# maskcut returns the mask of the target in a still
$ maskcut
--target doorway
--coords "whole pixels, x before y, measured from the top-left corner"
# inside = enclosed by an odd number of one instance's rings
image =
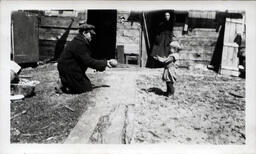
[[[88,10],[88,18],[87,22],[95,26],[96,37],[95,38],[93,42],[92,40],[92,49],[93,51],[92,56],[97,59],[108,59],[115,58],[116,40],[117,20],[117,10]]]
[[[145,42],[148,42],[147,49],[147,54],[150,55],[152,51],[153,47],[156,43],[156,36],[161,33],[159,27],[160,23],[164,21],[165,12],[169,12],[171,16],[171,20],[173,21],[173,27],[175,23],[175,17],[174,10],[153,10],[155,11],[151,11],[145,12],[145,19],[146,25],[143,26],[146,26],[147,32],[146,31],[144,32],[148,34],[144,38],[148,40]],[[146,67],[152,68],[156,68],[163,67],[163,64],[153,58],[154,57],[148,56]],[[172,27],[171,27],[172,29],[174,28]]]

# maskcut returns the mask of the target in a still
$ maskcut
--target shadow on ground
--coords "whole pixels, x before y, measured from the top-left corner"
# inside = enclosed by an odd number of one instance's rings
[[[157,94],[155,95],[165,96],[165,92],[161,89],[156,87],[151,87],[153,88],[145,89],[141,89],[146,92],[151,92]]]
[[[111,87],[108,85],[96,85],[98,86],[94,85],[93,84],[93,89],[102,88],[107,87]]]

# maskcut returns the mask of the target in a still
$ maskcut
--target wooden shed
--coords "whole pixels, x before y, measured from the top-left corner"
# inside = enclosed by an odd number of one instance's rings
[[[148,55],[150,52],[152,43],[154,40],[154,28],[163,18],[164,11],[172,11],[175,17],[175,22],[173,32],[176,37],[174,39],[179,41],[183,48],[180,54],[180,66],[187,66],[199,63],[209,65],[212,61],[218,40],[220,36],[220,28],[226,20],[226,16],[229,12],[190,10],[159,10],[142,12],[142,11],[135,13],[136,17],[130,18],[135,15],[133,11],[111,10],[46,10],[42,11],[28,10],[13,12],[12,16],[13,46],[14,59],[18,62],[30,62],[43,61],[53,57],[55,46],[58,36],[61,36],[65,31],[73,18],[74,22],[71,28],[67,41],[70,41],[78,33],[77,28],[79,20],[87,20],[88,23],[95,25],[97,34],[95,46],[96,50],[94,54],[95,58],[104,59],[115,58],[121,63],[125,63],[137,65],[143,67],[147,67]],[[26,27],[19,33],[17,26]],[[231,19],[237,15],[228,14]],[[221,56],[217,54],[217,59],[221,59]],[[17,16],[22,16],[22,18],[14,18]],[[223,61],[222,66],[226,64]],[[21,57],[26,57],[21,60]]]

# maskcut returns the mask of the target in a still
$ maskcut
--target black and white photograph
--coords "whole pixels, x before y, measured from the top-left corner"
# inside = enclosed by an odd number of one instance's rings
[[[6,50],[10,75],[5,81],[8,85],[9,111],[8,120],[9,126],[9,141],[11,145],[27,145],[31,144],[48,145],[113,145],[177,145],[246,146],[247,140],[250,134],[246,133],[247,127],[247,92],[246,83],[248,79],[247,63],[248,50],[247,45],[248,21],[246,8],[217,8],[207,9],[190,8],[186,9],[176,8],[171,5],[166,8],[157,7],[153,9],[97,8],[84,7],[78,9],[74,8],[18,9],[11,10],[9,18],[10,41],[8,45],[10,52]]]

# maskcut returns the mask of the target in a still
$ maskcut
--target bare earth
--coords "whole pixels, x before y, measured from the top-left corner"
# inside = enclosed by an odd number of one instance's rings
[[[162,94],[165,90],[165,84],[161,79],[162,69],[158,69],[136,68],[132,67],[126,68],[115,68],[102,72],[96,72],[89,70],[89,76],[96,88],[90,92],[78,95],[56,94],[54,90],[58,76],[56,64],[46,64],[33,69],[33,68],[23,70],[22,74],[32,76],[31,80],[37,80],[41,82],[35,89],[36,95],[21,101],[11,102],[11,143],[121,143],[125,144],[142,143],[172,143],[195,144],[245,144],[245,80],[237,77],[232,77],[220,75],[208,70],[198,69],[179,69],[178,74],[178,80],[175,84],[176,91],[174,97],[166,97]]]

